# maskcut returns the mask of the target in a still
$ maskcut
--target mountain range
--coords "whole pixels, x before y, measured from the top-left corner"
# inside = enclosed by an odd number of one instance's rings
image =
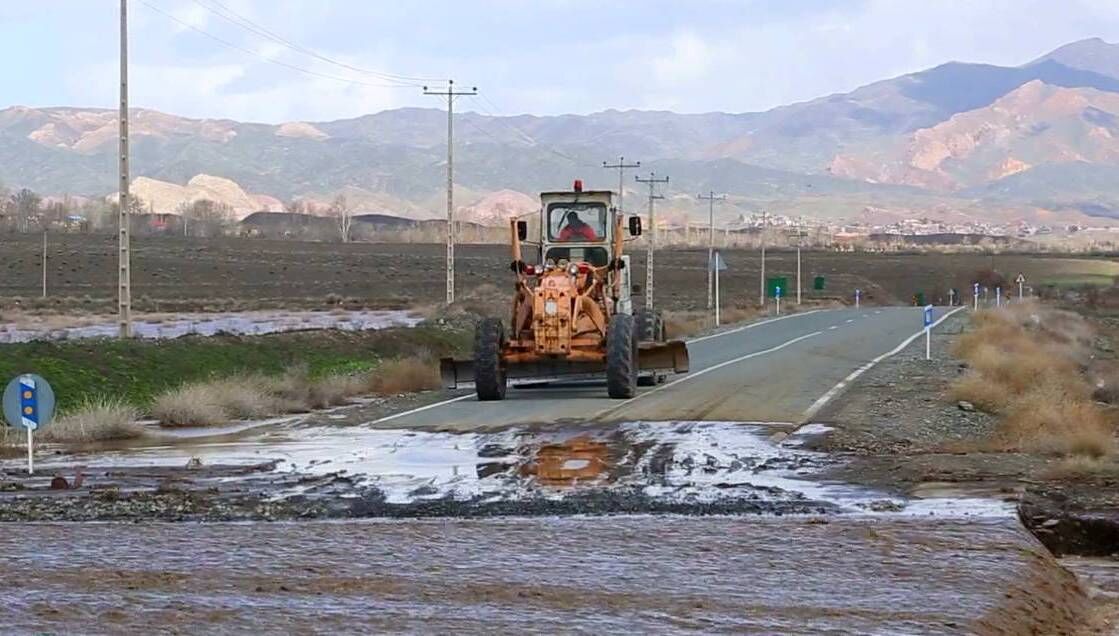
[[[617,172],[602,169],[602,160],[624,156],[642,161],[642,169],[672,178],[663,207],[667,216],[700,215],[694,193],[712,190],[731,195],[720,215],[744,215],[763,209],[777,213],[880,223],[916,217],[956,221],[1098,223],[1119,213],[1119,45],[1091,39],[1068,44],[1017,67],[955,62],[870,84],[853,91],[755,113],[680,114],[666,111],[610,110],[589,115],[507,116],[470,112],[456,114],[456,199],[467,217],[487,221],[532,209],[536,191],[564,188],[576,177],[596,187],[617,187]],[[313,210],[341,193],[361,212],[424,218],[440,217],[444,202],[446,114],[436,109],[402,108],[344,120],[273,125],[218,119],[191,119],[144,109],[133,110],[131,122],[133,189],[155,211],[172,211],[179,201],[204,198],[225,200],[240,213],[280,209],[281,202],[304,198]],[[53,195],[107,196],[116,190],[116,111],[75,107],[37,108],[13,106],[0,110],[0,183]],[[626,185],[629,202],[645,192],[631,181]]]

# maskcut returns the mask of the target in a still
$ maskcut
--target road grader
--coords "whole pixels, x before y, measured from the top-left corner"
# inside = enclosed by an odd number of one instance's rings
[[[479,401],[503,400],[510,384],[538,384],[570,380],[605,379],[608,396],[620,399],[633,398],[639,385],[652,385],[664,380],[669,373],[687,373],[689,361],[685,342],[666,339],[664,321],[659,313],[648,309],[634,310],[629,259],[623,252],[626,229],[632,238],[642,235],[640,216],[625,216],[613,206],[612,191],[583,191],[581,180],[575,180],[572,191],[542,192],[538,241],[528,241],[528,222],[518,219],[510,219],[512,258],[511,267],[515,280],[510,320],[485,318],[476,325],[473,360],[442,359],[441,370],[445,386],[452,389],[473,382]],[[535,265],[526,263],[522,254],[523,244],[538,251]]]

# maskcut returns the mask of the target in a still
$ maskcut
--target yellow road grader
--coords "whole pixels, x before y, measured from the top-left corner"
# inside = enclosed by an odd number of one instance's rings
[[[511,219],[512,270],[516,278],[510,321],[487,317],[476,326],[473,360],[442,359],[441,367],[444,383],[449,389],[473,382],[479,400],[503,400],[510,384],[531,384],[578,379],[605,379],[610,398],[633,398],[637,385],[651,385],[664,380],[668,373],[685,373],[688,369],[688,351],[683,341],[666,341],[664,323],[658,312],[642,309],[634,312],[628,255],[623,254],[626,228],[632,238],[642,234],[640,217],[625,217],[613,206],[612,191],[583,191],[581,181],[575,181],[572,191],[542,192],[538,241],[528,241],[528,222]],[[522,244],[538,249],[536,264],[527,264],[522,255]]]

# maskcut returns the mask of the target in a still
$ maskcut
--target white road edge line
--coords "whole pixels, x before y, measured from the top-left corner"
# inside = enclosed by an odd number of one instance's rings
[[[475,397],[474,393],[469,393],[464,395],[434,403],[413,409],[393,414],[368,422],[367,425],[373,425],[386,422]],[[806,312],[798,313],[749,324],[745,326],[687,341],[691,343],[740,332],[744,330],[778,321],[800,316],[804,316],[826,310],[811,310]],[[706,372],[736,361],[732,361],[699,371],[682,379],[642,394],[646,395],[662,388],[666,388],[689,377],[694,377]],[[739,359],[743,360],[753,356],[774,351],[795,341],[791,341],[772,349],[755,353]]]
[[[801,423],[806,422],[816,415],[827,403],[833,399],[852,382],[865,372],[880,362],[900,352],[918,338],[923,335],[925,330],[923,329],[910,336],[895,348],[873,359],[869,362],[858,368],[838,383],[814,402],[804,413]],[[947,313],[932,324],[929,329],[935,328],[942,322],[965,307],[961,306]]]
[[[699,377],[712,371],[756,357],[772,353],[809,338],[822,334],[822,331],[816,331],[790,340],[770,348],[741,356],[688,374],[683,377],[657,387],[624,401],[617,405],[594,414],[590,419],[592,421],[627,406],[640,399],[676,385]]]
[[[464,395],[434,403],[406,411],[389,415],[367,423],[366,425],[378,424],[417,413],[443,406],[452,403],[475,397],[475,393],[469,393]]]
[[[710,339],[738,333],[742,331],[779,321],[797,317],[811,315],[825,310],[818,309],[769,319],[758,322],[752,323],[733,329],[685,341],[689,344],[704,341]]]
[[[838,329],[839,325],[833,325],[828,327],[828,330],[834,330]]]

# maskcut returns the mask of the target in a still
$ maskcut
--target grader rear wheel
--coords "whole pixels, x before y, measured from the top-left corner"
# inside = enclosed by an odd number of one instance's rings
[[[504,326],[501,320],[496,318],[485,318],[476,326],[474,353],[474,378],[477,396],[480,401],[490,401],[503,400],[506,394],[507,380],[504,366],[501,359],[502,351],[505,345],[505,337]]]
[[[607,385],[609,397],[617,399],[626,399],[634,397],[638,381],[637,362],[638,340],[633,316],[625,314],[617,314],[610,319],[607,335]]]

